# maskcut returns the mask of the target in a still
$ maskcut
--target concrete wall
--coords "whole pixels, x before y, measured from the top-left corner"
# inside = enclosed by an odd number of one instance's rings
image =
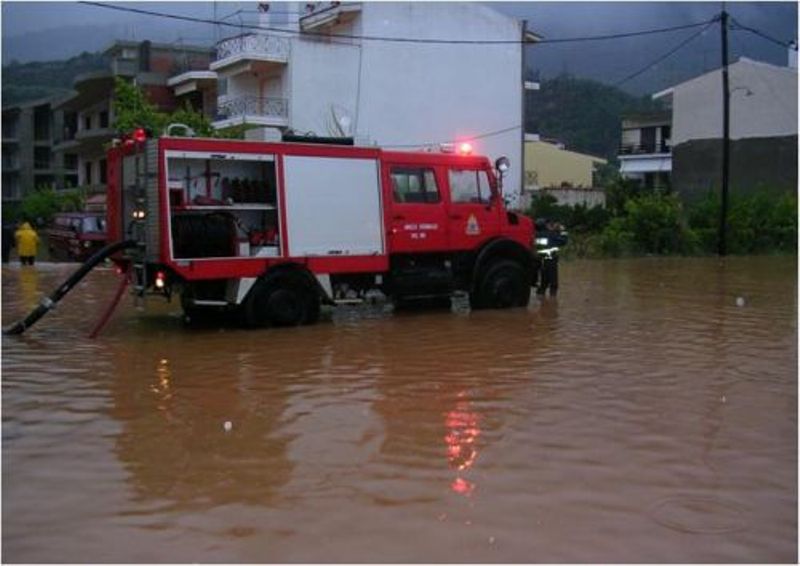
[[[532,196],[541,195],[551,195],[557,199],[557,204],[571,206],[580,205],[584,205],[589,208],[597,206],[605,206],[606,199],[604,189],[598,188],[544,188],[529,192]]]
[[[729,186],[732,194],[743,193],[756,190],[765,191],[798,191],[798,148],[797,135],[765,138],[749,138],[731,141],[731,149]],[[672,188],[686,198],[691,199],[703,195],[710,190],[718,191],[721,184],[721,163],[722,143],[720,139],[687,141],[673,148]]]
[[[290,59],[282,80],[289,103],[289,126],[299,132],[311,131],[321,135],[331,135],[332,110],[349,118],[351,133],[357,140],[389,148],[415,150],[438,146],[441,142],[471,140],[476,153],[488,155],[492,160],[505,154],[511,161],[512,167],[505,181],[508,193],[519,194],[522,179],[521,110],[521,48],[520,44],[482,45],[412,44],[349,39],[296,38],[292,40]],[[314,32],[390,37],[520,40],[520,23],[488,7],[470,3],[400,2],[367,2],[352,21]],[[227,96],[256,95],[257,88],[242,80],[230,79]],[[478,139],[474,136],[515,127],[501,134]],[[262,25],[277,25],[268,13],[261,18]],[[293,5],[302,11],[303,3]]]
[[[358,119],[358,134],[374,140],[381,146],[419,145],[452,140],[472,140],[475,153],[486,154],[493,160],[502,155],[509,157],[512,165],[504,184],[506,191],[517,195],[521,189],[522,171],[522,142],[519,128],[479,140],[475,136],[521,125],[521,45],[477,45],[405,44],[382,42],[366,42],[364,46]],[[483,5],[467,3],[363,3],[363,32],[367,35],[399,37],[520,40],[521,27],[519,22]]]
[[[731,110],[730,133],[732,139],[757,138],[775,136],[798,135],[797,91],[798,74],[796,70],[743,59],[729,67],[730,106]],[[722,86],[721,71],[717,70],[676,86],[673,93],[673,121],[672,142],[673,146],[692,140],[719,138],[722,134]]]
[[[595,164],[605,163],[607,161],[595,157],[562,149],[552,144],[541,141],[537,142],[525,142],[525,186],[546,188],[553,187],[560,187],[564,184],[568,184],[573,187],[592,187]]]

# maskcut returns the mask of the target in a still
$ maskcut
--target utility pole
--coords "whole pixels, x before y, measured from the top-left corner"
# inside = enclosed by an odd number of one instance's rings
[[[521,27],[521,94],[522,98],[521,103],[521,145],[520,160],[519,164],[520,172],[519,203],[521,204],[524,197],[525,185],[525,150],[526,128],[526,105],[527,95],[526,76],[527,72],[526,63],[527,20],[522,20]]]
[[[728,24],[728,16],[723,3],[723,8],[720,16],[721,34],[722,72],[723,110],[722,168],[721,185],[721,198],[718,255],[724,257],[727,253],[727,219],[729,179],[730,143],[730,107],[728,64],[728,40],[727,36]]]

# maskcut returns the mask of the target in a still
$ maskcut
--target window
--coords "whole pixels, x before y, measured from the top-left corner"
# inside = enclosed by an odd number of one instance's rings
[[[88,185],[92,185],[92,164],[90,161],[84,163],[84,172],[85,176],[84,180],[84,184]]]
[[[100,123],[100,127],[103,128],[108,128],[109,126],[109,112],[107,111],[101,111],[99,117]]]
[[[438,203],[440,199],[438,188],[435,177],[435,172],[431,169],[413,168],[401,168],[392,168],[391,175],[394,199],[398,203]]]
[[[101,159],[99,163],[99,175],[101,184],[107,184],[107,159]]]
[[[486,172],[473,170],[450,170],[449,180],[450,178],[451,201],[454,203],[478,203],[487,204],[491,202],[491,190]]]
[[[92,115],[88,114],[84,116],[84,130],[88,130],[92,129],[92,123],[91,116]]]
[[[105,218],[101,217],[84,217],[82,220],[82,233],[101,232],[105,232],[106,226],[105,222]]]

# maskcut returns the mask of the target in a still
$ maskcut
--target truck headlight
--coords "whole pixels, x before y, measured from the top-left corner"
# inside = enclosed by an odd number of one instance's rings
[[[536,238],[536,245],[547,246],[549,242],[548,238],[544,237],[540,238]]]

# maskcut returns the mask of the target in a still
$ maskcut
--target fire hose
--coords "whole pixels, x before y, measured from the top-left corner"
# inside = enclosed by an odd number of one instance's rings
[[[48,312],[78,283],[94,268],[105,259],[120,250],[137,246],[136,240],[125,240],[107,245],[98,251],[88,259],[60,286],[48,296],[43,298],[38,306],[23,319],[2,331],[7,335],[19,335],[32,326]]]

